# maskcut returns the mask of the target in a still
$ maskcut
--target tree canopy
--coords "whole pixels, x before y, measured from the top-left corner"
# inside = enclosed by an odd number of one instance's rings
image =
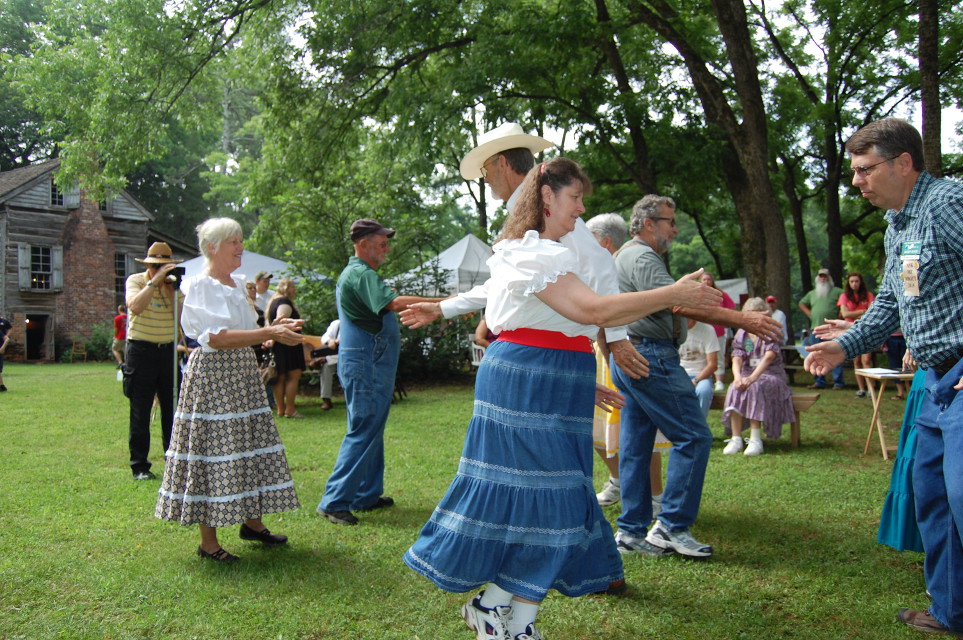
[[[389,269],[399,273],[471,229],[484,237],[498,232],[485,191],[460,179],[457,162],[483,131],[509,120],[562,140],[556,151],[582,163],[597,186],[588,213],[627,210],[645,192],[674,196],[685,219],[675,266],[708,266],[719,278],[745,274],[754,293],[774,293],[785,304],[810,283],[811,272],[825,263],[839,278],[847,264],[874,265],[881,245],[881,218],[847,188],[843,141],[859,126],[883,116],[906,116],[935,78],[942,105],[960,104],[963,93],[963,10],[952,1],[938,0],[927,9],[895,0],[861,6],[834,0],[788,0],[770,8],[761,0],[579,0],[562,4],[545,0],[284,1],[280,0],[51,0],[42,17],[24,17],[23,46],[4,48],[3,91],[18,91],[25,108],[38,114],[63,160],[64,178],[99,193],[132,184],[136,194],[171,191],[155,197],[176,226],[178,218],[225,211],[256,226],[255,244],[327,274],[336,274],[348,253],[346,228],[355,217],[373,216],[404,230]],[[944,173],[959,171],[958,156],[942,156]],[[3,0],[0,6],[25,12],[29,2]],[[189,195],[187,176],[197,176],[200,195]],[[7,42],[17,29],[0,21]],[[191,210],[177,210],[180,196]]]

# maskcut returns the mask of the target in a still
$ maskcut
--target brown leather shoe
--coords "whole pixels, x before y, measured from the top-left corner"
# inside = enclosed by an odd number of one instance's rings
[[[948,635],[959,638],[963,638],[963,632],[953,631],[939,623],[927,610],[916,610],[904,608],[899,610],[897,617],[899,621],[913,628],[924,632]]]
[[[321,409],[326,411],[332,409],[333,407],[332,401],[330,399],[324,398],[322,402],[322,404]]]

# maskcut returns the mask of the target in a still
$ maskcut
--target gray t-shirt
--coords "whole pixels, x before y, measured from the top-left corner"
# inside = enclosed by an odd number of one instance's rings
[[[615,255],[620,292],[646,291],[673,284],[675,281],[669,273],[662,257],[643,241],[632,239]],[[686,320],[681,316],[675,318],[670,310],[666,309],[644,317],[628,325],[628,334],[652,339],[675,340],[679,345],[685,341],[687,334]],[[679,335],[673,335],[676,330]]]

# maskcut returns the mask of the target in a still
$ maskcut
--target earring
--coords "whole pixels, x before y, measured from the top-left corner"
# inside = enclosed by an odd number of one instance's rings
[[[551,216],[551,214],[547,207],[544,210],[544,215],[546,218]]]

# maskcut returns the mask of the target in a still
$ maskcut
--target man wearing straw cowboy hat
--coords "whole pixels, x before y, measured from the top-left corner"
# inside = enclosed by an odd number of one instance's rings
[[[136,259],[146,265],[146,271],[128,276],[126,283],[126,302],[128,309],[127,351],[124,366],[124,392],[130,401],[129,436],[130,466],[135,480],[147,480],[155,478],[148,457],[150,445],[150,419],[153,400],[156,394],[160,405],[163,449],[167,450],[170,444],[174,407],[174,351],[178,336],[177,319],[180,315],[180,300],[175,310],[176,290],[170,273],[180,261],[172,258],[171,248],[165,242],[155,242],[149,248],[145,259]]]
[[[506,123],[479,136],[478,145],[466,154],[460,164],[460,174],[467,180],[483,178],[496,198],[505,201],[507,210],[513,210],[519,187],[527,174],[534,165],[534,155],[555,145],[545,138],[528,134],[516,123]],[[586,274],[589,280],[587,284],[600,295],[619,293],[613,259],[607,250],[603,249],[580,217],[573,232],[563,237],[560,242],[573,251],[578,259],[581,273]],[[625,327],[605,328],[605,338],[617,364],[631,376],[638,377],[648,373],[647,363],[637,353],[627,339]],[[487,283],[441,303],[435,318],[443,316],[447,318],[475,311],[484,307],[487,302]],[[418,318],[404,311],[401,316],[406,325],[416,328],[428,320],[427,316]]]

